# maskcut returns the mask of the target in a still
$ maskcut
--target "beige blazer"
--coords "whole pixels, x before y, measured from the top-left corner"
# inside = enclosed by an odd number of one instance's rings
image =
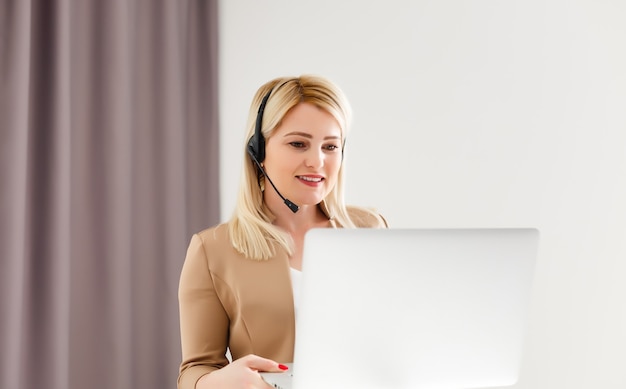
[[[281,251],[265,262],[246,259],[231,246],[226,223],[197,233],[192,237],[181,273],[179,288],[179,298],[182,356],[178,384],[179,389],[193,389],[200,376],[229,364],[225,355],[228,347],[234,360],[251,353],[283,363],[293,361],[295,330],[294,307],[288,253]],[[349,208],[351,217],[359,227],[386,227],[386,220],[355,208]]]

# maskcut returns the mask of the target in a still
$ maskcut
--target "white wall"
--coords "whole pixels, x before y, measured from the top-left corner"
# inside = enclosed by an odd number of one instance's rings
[[[356,120],[347,143],[348,202],[377,207],[395,227],[538,227],[542,234],[530,328],[519,389],[551,389],[626,388],[626,193],[626,2],[615,0],[480,1],[464,0],[367,2],[358,0],[301,2],[282,0],[230,0],[221,2],[221,34],[222,215],[227,220],[234,205],[242,160],[246,114],[255,89],[270,78],[311,72],[328,76],[342,87],[352,102]]]

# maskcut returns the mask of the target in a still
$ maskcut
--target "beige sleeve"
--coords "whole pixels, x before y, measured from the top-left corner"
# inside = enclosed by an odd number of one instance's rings
[[[196,234],[191,239],[181,273],[178,293],[179,305],[182,358],[178,380],[178,389],[194,389],[197,380],[202,376],[228,364],[225,354],[227,350],[229,321],[226,313],[218,297],[214,284],[214,280],[209,268],[209,260],[204,246],[200,237]]]

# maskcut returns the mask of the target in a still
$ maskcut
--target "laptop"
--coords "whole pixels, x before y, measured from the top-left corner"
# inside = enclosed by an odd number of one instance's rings
[[[284,373],[261,373],[270,386],[283,389],[335,388],[454,389],[509,387],[518,380],[539,238],[538,230],[530,228],[505,229],[313,229],[305,237],[301,293],[296,324],[294,360],[290,370]]]

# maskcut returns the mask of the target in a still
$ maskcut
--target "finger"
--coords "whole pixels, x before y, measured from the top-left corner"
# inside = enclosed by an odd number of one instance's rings
[[[280,372],[288,370],[288,367],[275,361],[269,359],[254,355],[250,355],[244,358],[246,359],[246,366],[254,370],[268,372]]]

